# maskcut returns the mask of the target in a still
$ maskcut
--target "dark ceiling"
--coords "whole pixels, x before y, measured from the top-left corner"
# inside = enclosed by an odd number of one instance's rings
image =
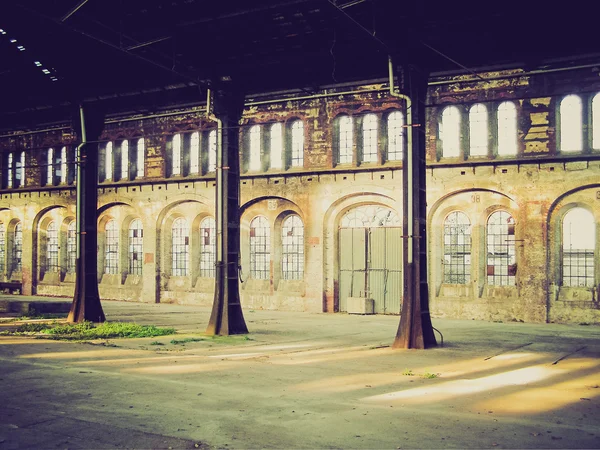
[[[535,68],[552,58],[566,58],[561,65],[576,59],[599,60],[600,46],[596,33],[594,14],[572,1],[558,9],[511,0],[502,2],[463,2],[379,0],[1,0],[0,6],[0,57],[0,128],[29,127],[45,122],[64,120],[71,106],[83,101],[95,101],[111,112],[153,111],[169,105],[204,102],[207,85],[229,76],[248,94],[286,89],[314,90],[327,84],[386,77],[388,53],[400,64],[411,62],[433,72],[472,69],[484,66],[517,64]]]

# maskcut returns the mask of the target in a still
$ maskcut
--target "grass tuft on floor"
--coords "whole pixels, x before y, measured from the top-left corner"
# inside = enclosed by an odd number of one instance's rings
[[[15,330],[15,334],[36,333],[48,334],[51,339],[70,340],[80,340],[118,338],[138,338],[162,336],[175,334],[175,328],[160,328],[153,325],[141,325],[133,323],[117,322],[107,322],[97,325],[88,321],[77,324],[38,323],[30,323],[21,325]]]

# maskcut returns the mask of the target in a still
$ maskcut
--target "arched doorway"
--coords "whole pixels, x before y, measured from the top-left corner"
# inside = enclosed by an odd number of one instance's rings
[[[402,291],[402,254],[401,223],[397,214],[389,208],[378,205],[361,205],[347,211],[340,220],[339,233],[339,311],[347,311],[347,297],[366,297],[374,299],[374,311],[379,314],[399,314]]]

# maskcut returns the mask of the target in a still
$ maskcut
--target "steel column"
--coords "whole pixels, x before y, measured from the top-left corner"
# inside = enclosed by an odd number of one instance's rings
[[[210,335],[227,335],[248,333],[240,302],[239,286],[240,226],[240,206],[239,121],[243,112],[244,96],[230,88],[215,91],[212,101],[215,115],[218,124],[217,139],[216,198],[216,264],[215,293],[212,312],[206,332]]]

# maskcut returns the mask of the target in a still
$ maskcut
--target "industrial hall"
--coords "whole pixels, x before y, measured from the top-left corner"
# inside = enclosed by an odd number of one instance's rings
[[[0,288],[5,293],[212,306],[224,301],[230,322],[243,311],[260,309],[303,312],[401,314],[408,294],[418,313],[447,318],[513,322],[600,323],[600,54],[591,17],[519,5],[519,17],[506,5],[487,11],[435,2],[427,6],[383,0],[328,0],[200,2],[196,0],[152,1],[20,0],[0,5]],[[552,25],[559,17],[571,27],[558,34]]]

